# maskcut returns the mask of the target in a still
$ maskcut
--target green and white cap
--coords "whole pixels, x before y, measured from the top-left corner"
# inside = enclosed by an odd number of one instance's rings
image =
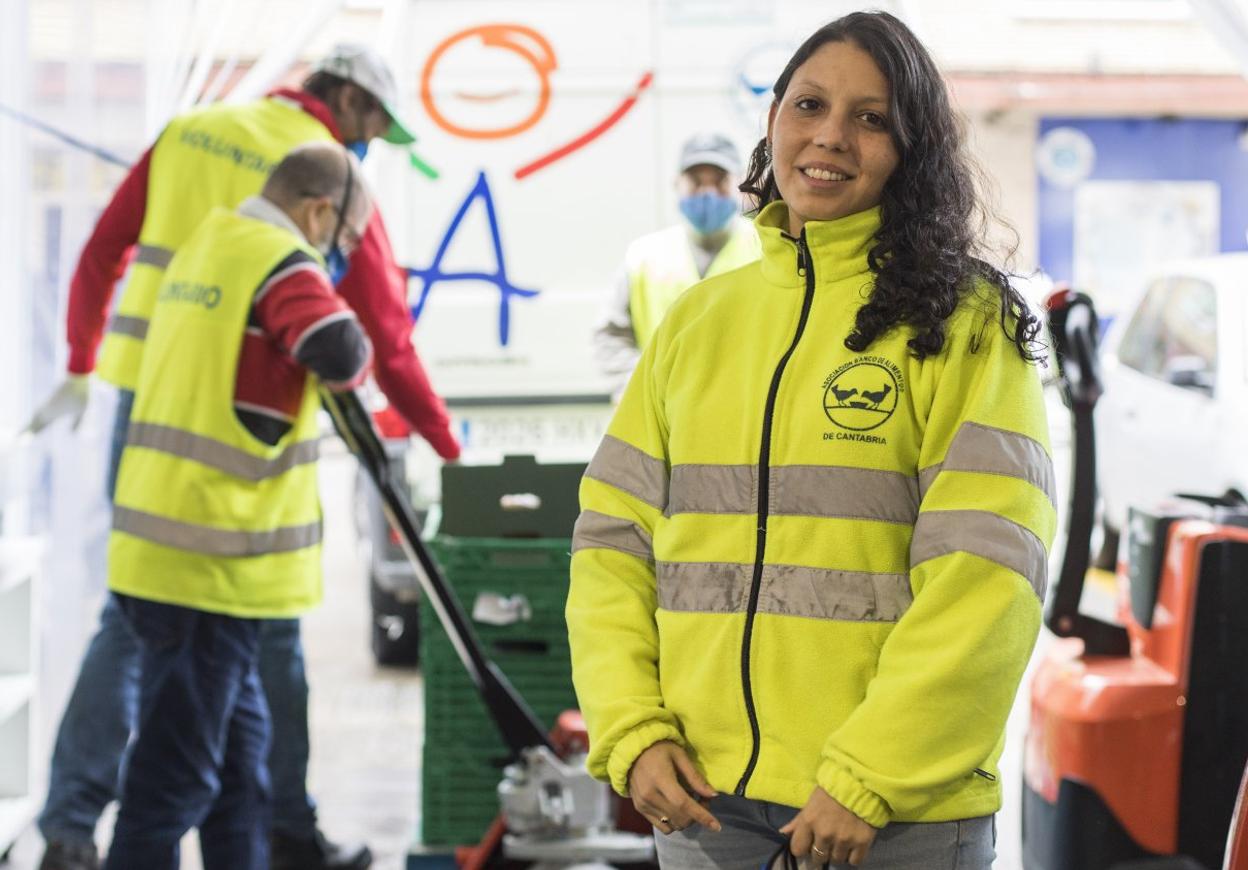
[[[385,141],[399,145],[412,144],[416,138],[401,120],[396,109],[398,92],[394,77],[389,67],[377,52],[361,44],[342,43],[335,46],[328,55],[313,66],[313,72],[325,72],[355,84],[376,98],[385,110],[391,122],[389,129],[381,136]]]

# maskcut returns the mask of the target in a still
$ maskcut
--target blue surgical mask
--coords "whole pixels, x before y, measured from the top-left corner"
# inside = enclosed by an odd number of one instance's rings
[[[735,196],[725,196],[709,191],[684,197],[679,202],[680,211],[696,232],[706,236],[725,227],[733,217],[739,213],[739,202]]]
[[[346,143],[345,147],[350,151],[362,162],[365,158],[369,149],[369,140],[362,139]]]
[[[326,269],[332,284],[336,287],[345,275],[349,267],[348,261],[339,247],[335,246],[325,256]]]
[[[345,218],[348,213],[355,181],[352,165],[348,157],[346,161],[346,178],[341,203],[335,208],[336,222],[331,236],[322,252],[325,258],[326,269],[332,284],[336,287],[348,271],[349,266],[348,261],[339,244]],[[362,141],[363,146],[367,149],[367,141]]]

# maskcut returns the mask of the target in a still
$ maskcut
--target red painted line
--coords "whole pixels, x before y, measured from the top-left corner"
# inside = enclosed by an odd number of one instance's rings
[[[653,71],[647,71],[641,78],[630,95],[623,100],[617,108],[600,123],[575,139],[526,165],[516,170],[514,177],[519,181],[582,148],[599,137],[622,119],[636,103],[642,94],[653,82]]]

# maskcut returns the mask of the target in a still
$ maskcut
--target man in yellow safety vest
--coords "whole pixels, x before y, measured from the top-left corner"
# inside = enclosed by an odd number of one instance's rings
[[[321,599],[321,516],[316,477],[318,388],[351,387],[365,376],[372,351],[361,327],[331,284],[324,264],[359,244],[372,210],[371,197],[359,180],[357,159],[336,142],[299,145],[277,164],[260,194],[235,209],[214,208],[165,266],[150,312],[126,444],[119,469],[109,556],[109,588],[140,648],[140,712],[106,870],[178,870],[180,838],[198,826],[205,870],[268,870],[271,793],[267,770],[269,715],[259,677],[260,633],[265,620],[297,617]]]
[[[700,280],[729,271],[760,258],[760,246],[753,224],[741,216],[741,200],[736,188],[743,170],[737,149],[727,137],[716,133],[700,133],[685,141],[681,151],[676,186],[683,222],[646,235],[632,242],[614,279],[606,313],[594,335],[595,355],[603,372],[611,380],[613,393],[619,396],[643,350],[669,307],[683,292]]]

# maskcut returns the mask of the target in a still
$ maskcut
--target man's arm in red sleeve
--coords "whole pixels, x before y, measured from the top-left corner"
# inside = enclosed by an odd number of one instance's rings
[[[407,301],[406,284],[397,265],[379,212],[374,211],[366,232],[350,259],[348,272],[336,288],[355,312],[373,344],[376,381],[391,403],[415,430],[428,441],[442,458],[449,461],[459,458],[460,448],[450,428],[450,419],[442,399],[436,394],[411,342],[412,323]]]
[[[92,371],[115,285],[125,271],[127,251],[138,242],[145,214],[151,152],[150,148],[131,169],[112,197],[83,248],[70,285],[67,316],[67,338],[70,350],[67,368],[71,374],[86,374]]]

